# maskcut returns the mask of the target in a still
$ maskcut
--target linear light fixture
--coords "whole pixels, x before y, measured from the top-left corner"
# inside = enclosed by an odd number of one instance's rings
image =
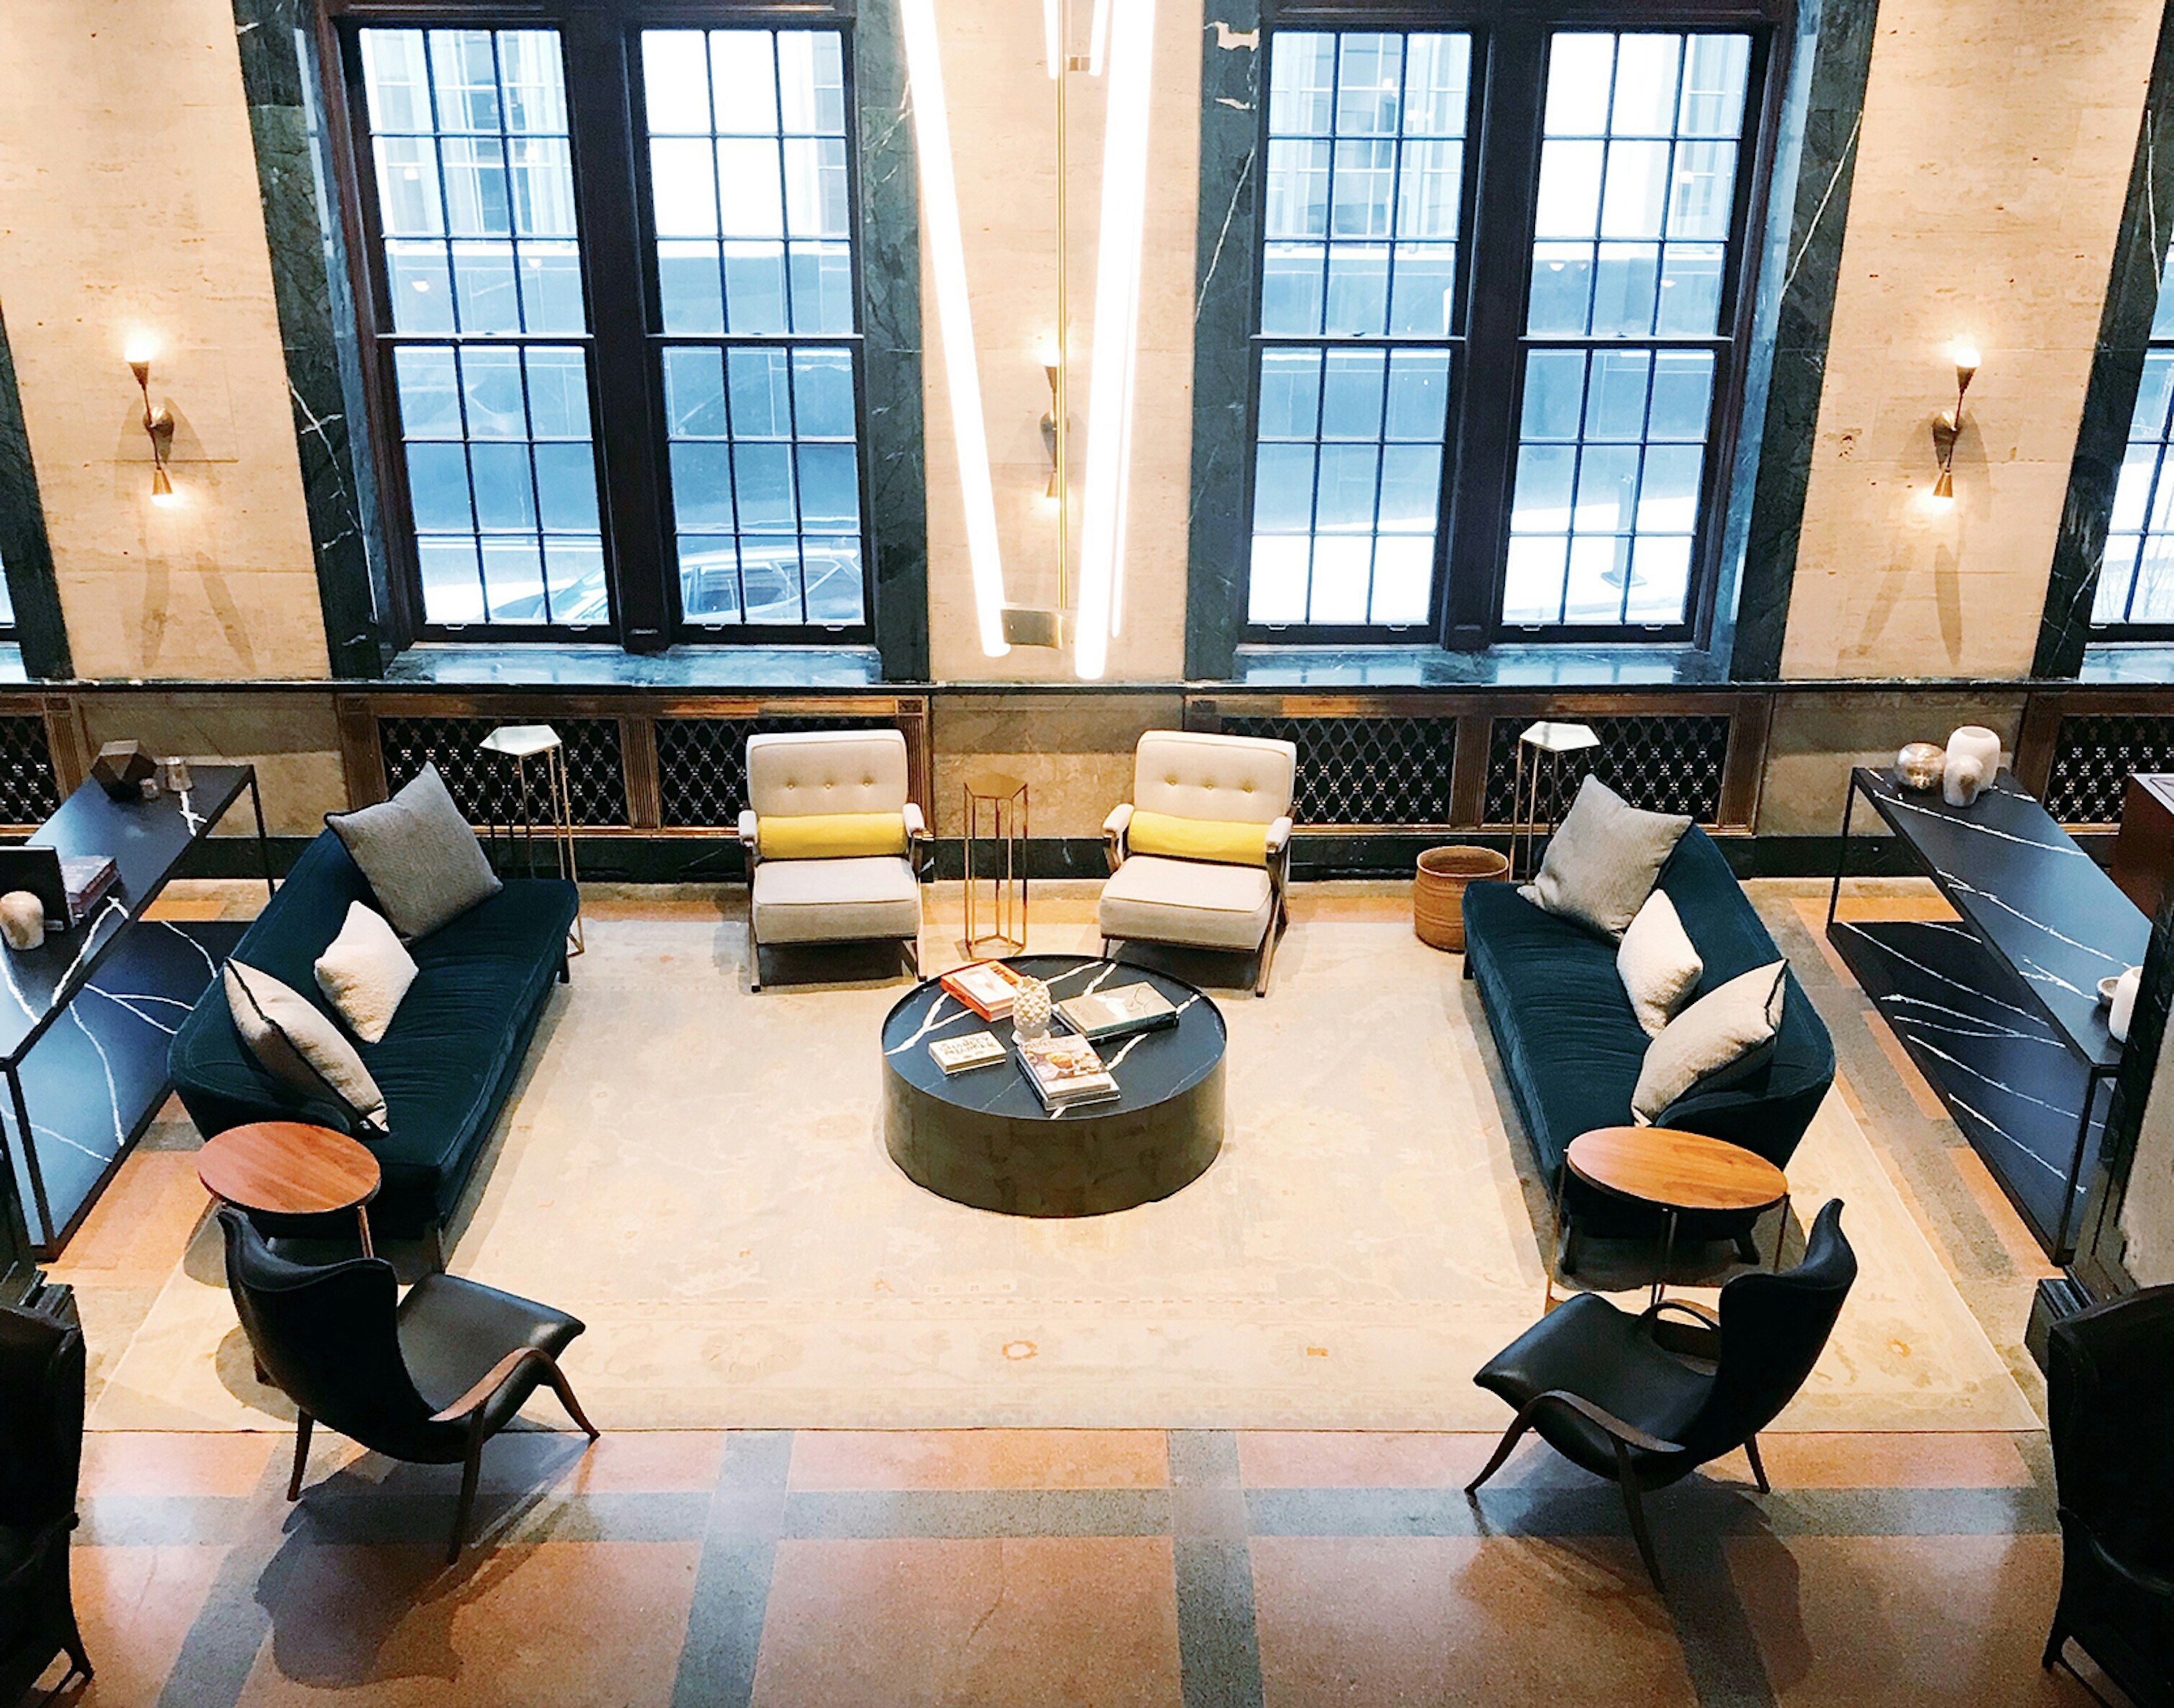
[[[1080,607],[1075,647],[1075,672],[1083,679],[1099,679],[1106,668],[1107,646],[1119,611],[1138,347],[1152,77],[1155,0],[1098,0],[1097,20],[1107,13],[1108,83],[1080,556]]]
[[[1067,50],[1064,25],[1064,0],[1044,0],[1045,51],[1048,76],[1053,80],[1061,79],[1067,68],[1065,57]]]
[[[1091,17],[1089,60],[1087,68],[1090,76],[1101,77],[1105,69],[1109,35],[1111,0],[1095,0]]]
[[[900,14],[921,183],[922,210],[927,231],[966,526],[967,544],[982,651],[990,657],[1003,657],[1010,650],[1003,635],[1003,579],[988,449],[965,272],[964,243],[933,0],[900,0]]]

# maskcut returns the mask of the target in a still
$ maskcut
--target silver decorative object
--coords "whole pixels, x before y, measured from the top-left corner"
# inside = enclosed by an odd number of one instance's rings
[[[1016,1037],[1031,1042],[1048,1036],[1052,1011],[1052,1000],[1047,986],[1038,979],[1024,978],[1015,992],[1011,1017]]]
[[[1940,784],[1945,765],[1945,751],[1940,745],[1917,740],[1908,743],[1899,750],[1893,767],[1896,783],[1907,789],[1927,791]]]
[[[187,792],[192,786],[192,778],[187,761],[182,757],[175,756],[164,759],[160,762],[165,786],[168,792],[177,795]]]

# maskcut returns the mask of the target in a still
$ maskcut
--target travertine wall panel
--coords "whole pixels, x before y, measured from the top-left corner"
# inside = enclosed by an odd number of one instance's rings
[[[1774,704],[1756,832],[1762,835],[1834,835],[1841,830],[1851,767],[1890,765],[1898,749],[1907,742],[1923,739],[1944,745],[1955,727],[1966,724],[1980,724],[1998,732],[2011,760],[2025,707],[2023,694],[1907,695],[1857,692],[1779,695]],[[1860,805],[1853,830],[1879,830],[1878,819]]]
[[[2015,6],[1937,0],[1884,0],[1871,66],[1782,666],[1784,677],[2025,676],[2030,666],[2159,22],[2160,0],[2088,0]],[[1954,398],[1950,344],[1961,337],[1983,350],[1955,459],[1956,504],[1943,515],[1927,504],[1936,469],[1928,424]]]
[[[0,284],[76,670],[89,677],[311,678],[327,673],[326,649],[231,7],[224,0],[11,0],[0,9]],[[150,451],[123,348],[141,336],[156,346],[152,393],[176,414],[173,508],[149,503]]]

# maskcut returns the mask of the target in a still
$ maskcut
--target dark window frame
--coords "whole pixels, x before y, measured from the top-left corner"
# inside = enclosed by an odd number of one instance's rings
[[[1495,645],[1709,645],[1712,632],[1753,345],[1760,257],[1793,35],[1790,0],[1692,0],[1645,5],[1627,0],[1460,0],[1460,3],[1338,3],[1338,0],[1263,5],[1255,159],[1268,160],[1273,37],[1279,31],[1469,33],[1473,46],[1454,323],[1444,338],[1351,339],[1353,348],[1450,345],[1453,356],[1428,621],[1408,625],[1257,624],[1250,617],[1252,522],[1263,349],[1309,340],[1264,337],[1258,329],[1267,241],[1265,216],[1254,235],[1246,408],[1248,446],[1239,507],[1243,557],[1235,577],[1237,640],[1250,646],[1429,645],[1476,652]],[[1548,38],[1557,30],[1667,34],[1744,33],[1750,37],[1745,106],[1723,273],[1722,328],[1707,339],[1528,336],[1524,331],[1544,118]],[[1526,349],[1529,348],[1652,348],[1669,344],[1716,350],[1716,368],[1684,621],[1663,625],[1510,624],[1501,621]]]
[[[2124,426],[2121,458],[2116,462],[2106,530],[2100,541],[2100,566],[2090,610],[2086,618],[2088,644],[2162,644],[2174,640],[2174,618],[2156,621],[2133,621],[2127,613],[2135,609],[2144,554],[2155,539],[2163,542],[2174,536],[2174,523],[2155,528],[2151,516],[2165,504],[2170,486],[2174,486],[2174,423],[2169,420],[2166,392],[2160,392],[2156,406],[2160,419],[2152,436],[2140,439],[2135,435],[2135,413],[2148,394],[2140,380],[2152,372],[2155,358],[2174,361],[2174,271],[2164,257],[2174,255],[2174,242],[2170,244],[2160,257],[2159,299],[2142,347],[2139,383]],[[2122,619],[2101,623],[2096,617],[2096,600],[2105,587],[2105,550],[2114,538],[2111,500],[2117,499],[2128,454],[2146,443],[2155,446],[2153,473],[2145,489],[2141,526],[2135,529],[2135,556],[2130,564]]]
[[[372,457],[384,518],[392,624],[398,640],[489,644],[610,644],[632,652],[687,643],[707,647],[870,646],[876,642],[879,581],[873,532],[860,138],[853,8],[844,0],[320,0],[317,48],[353,291]],[[360,31],[370,29],[555,30],[565,67],[576,234],[588,329],[582,336],[507,334],[503,343],[583,343],[589,353],[592,443],[595,448],[609,623],[433,624],[425,619],[391,350],[403,338],[448,343],[458,339],[393,333],[360,57]],[[662,332],[639,43],[646,28],[835,30],[841,38],[854,328],[850,333],[692,340],[852,347],[863,601],[862,620],[850,624],[686,622],[680,613],[661,352],[680,338]]]

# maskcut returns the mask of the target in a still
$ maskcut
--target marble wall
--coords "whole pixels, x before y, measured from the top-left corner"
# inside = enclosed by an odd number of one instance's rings
[[[1008,602],[1051,606],[1057,597],[1057,511],[1044,495],[1051,466],[1040,424],[1052,405],[1043,362],[1057,332],[1055,89],[1045,69],[1041,8],[1019,0],[947,0],[941,10],[942,56]],[[1111,679],[1170,680],[1182,674],[1192,356],[1192,289],[1198,153],[1200,0],[1162,0],[1157,8],[1145,246],[1121,628],[1109,651]],[[939,349],[935,290],[924,244],[923,289],[931,652],[938,681],[1069,679],[1068,651],[1015,647],[1002,658],[986,657],[979,644],[950,398]],[[1088,392],[1092,374],[1096,233],[1100,220],[1105,82],[1081,72],[1068,79],[1069,463],[1075,493],[1084,468]],[[1088,7],[1076,6],[1077,52],[1085,53]]]
[[[232,14],[224,0],[11,0],[0,9],[0,282],[74,668],[84,676],[305,678],[327,674],[327,650]],[[150,505],[150,449],[123,348],[140,335],[155,343],[152,395],[174,412],[174,507]]]
[[[1784,677],[2022,677],[2031,662],[2160,20],[2160,0],[2080,0],[2021,6],[1936,0],[1883,0],[1871,64],[1781,674]],[[1954,400],[1950,342],[1960,337],[1984,352],[1955,458],[1956,504],[1944,515],[1926,505],[1935,471],[1929,422]]]

